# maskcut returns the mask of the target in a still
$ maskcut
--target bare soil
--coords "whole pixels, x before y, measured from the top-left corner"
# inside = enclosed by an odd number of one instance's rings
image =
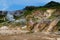
[[[37,32],[39,33],[23,33],[17,34],[9,35],[5,34],[7,35],[0,35],[0,40],[60,40],[60,35],[52,34],[48,34]]]

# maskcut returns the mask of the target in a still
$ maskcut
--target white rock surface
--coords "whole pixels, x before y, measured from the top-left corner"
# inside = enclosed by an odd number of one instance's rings
[[[10,29],[6,26],[2,26],[0,29],[1,30],[5,30]]]

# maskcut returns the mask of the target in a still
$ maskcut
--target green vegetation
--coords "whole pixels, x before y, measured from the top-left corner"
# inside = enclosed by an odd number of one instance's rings
[[[30,15],[32,11],[27,10],[24,12],[24,16]]]
[[[60,8],[60,3],[52,1],[48,3],[43,7],[52,8],[56,8],[54,9],[59,8]]]
[[[57,24],[58,27],[60,27],[60,20]]]
[[[0,23],[7,21],[5,19],[5,15],[0,15]]]

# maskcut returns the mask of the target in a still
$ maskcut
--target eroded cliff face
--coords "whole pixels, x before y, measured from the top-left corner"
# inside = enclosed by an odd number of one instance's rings
[[[27,22],[31,24],[26,24],[29,25],[26,27],[31,28],[33,28],[31,30],[35,32],[41,31],[44,32],[52,32],[53,29],[53,32],[55,27],[55,33],[57,31],[56,27],[58,28],[58,26],[56,26],[58,22],[60,21],[60,17],[59,19],[60,15],[60,13],[59,15],[60,11],[56,11],[59,9],[48,9],[44,11],[40,10],[37,10],[33,11],[31,15],[27,15],[26,18],[30,20]],[[30,22],[31,20],[31,23]]]

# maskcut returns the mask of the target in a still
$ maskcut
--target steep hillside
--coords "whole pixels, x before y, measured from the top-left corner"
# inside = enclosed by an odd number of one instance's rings
[[[17,26],[17,27],[21,27],[21,30],[27,30],[31,32],[32,31],[32,32],[38,32],[39,30],[40,32],[42,31],[42,32],[45,31],[45,32],[55,32],[60,30],[60,3],[54,2],[54,1],[49,2],[48,4],[46,4],[45,6],[42,6],[43,7],[27,6],[26,8],[24,8],[24,10],[22,11],[21,10],[16,10],[16,11],[9,11],[7,13],[5,16],[2,16],[2,17],[0,15],[1,19],[3,18],[4,21],[3,22],[0,22],[1,25],[0,26],[16,27]],[[8,19],[6,20],[6,19]],[[2,15],[2,14],[1,14]],[[6,17],[7,17],[7,18]],[[14,20],[13,19],[14,19]],[[13,20],[13,21],[12,21]]]
[[[45,5],[44,6],[44,7],[53,8],[60,8],[60,3],[58,2],[50,1],[52,2],[50,2]]]

